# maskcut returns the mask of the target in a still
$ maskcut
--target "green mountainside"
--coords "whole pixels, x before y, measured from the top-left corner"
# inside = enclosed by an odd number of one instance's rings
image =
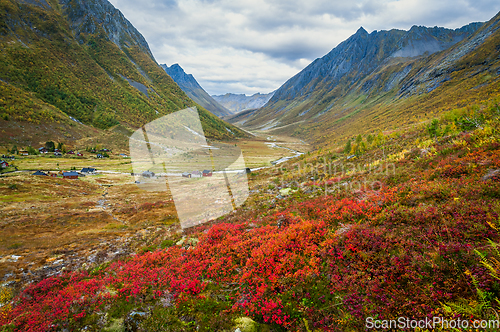
[[[103,130],[119,126],[131,129],[137,128],[159,117],[184,108],[196,105],[175,83],[155,61],[144,38],[107,0],[80,1],[55,1],[34,0],[26,1],[0,0],[0,116],[0,126],[4,132],[16,132],[16,135],[3,135],[2,144],[21,143],[36,144],[38,136],[53,135],[71,140],[80,138],[95,128]],[[198,108],[207,137],[226,139],[234,137],[228,129],[240,137],[243,133],[236,128],[223,122],[203,108]],[[21,128],[31,128],[24,136]],[[36,130],[41,126],[45,128],[37,135]]]
[[[408,31],[396,30],[367,32],[361,27],[356,34],[340,44],[324,57],[316,60],[278,89],[273,97],[263,108],[227,119],[248,129],[269,131],[275,134],[292,134],[318,145],[326,145],[344,140],[360,133],[374,133],[379,130],[393,130],[412,123],[422,122],[445,110],[457,108],[473,103],[486,102],[498,93],[498,75],[500,68],[500,30],[500,13],[486,23],[473,23],[456,30],[441,28],[414,27]]]

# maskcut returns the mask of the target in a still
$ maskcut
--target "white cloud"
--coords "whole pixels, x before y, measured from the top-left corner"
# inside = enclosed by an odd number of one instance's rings
[[[274,90],[316,58],[324,55],[339,43],[346,39],[362,26],[368,31],[396,28],[407,29],[414,25],[441,26],[456,28],[474,21],[485,21],[494,16],[500,7],[495,0],[446,0],[437,2],[432,0],[363,0],[357,1],[331,0],[150,0],[146,2],[131,0],[110,0],[146,38],[157,61],[168,65],[179,63],[187,73],[191,73],[210,94],[222,94],[228,92],[252,94],[256,92],[268,93]]]

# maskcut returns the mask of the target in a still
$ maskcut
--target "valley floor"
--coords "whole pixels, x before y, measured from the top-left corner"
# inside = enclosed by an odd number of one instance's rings
[[[115,156],[111,158],[98,159],[86,153],[86,158],[66,157],[57,157],[46,155],[19,157],[12,162],[18,170],[5,173],[0,177],[0,274],[4,285],[16,289],[31,283],[62,272],[88,267],[132,254],[150,246],[157,246],[182,233],[173,200],[169,193],[143,191],[136,185],[130,158]],[[248,167],[256,168],[273,167],[270,162],[295,155],[286,146],[307,148],[306,144],[291,139],[270,137],[257,137],[238,141]],[[85,167],[95,167],[99,173],[72,180],[31,175],[37,170],[56,172],[73,169],[80,170]]]

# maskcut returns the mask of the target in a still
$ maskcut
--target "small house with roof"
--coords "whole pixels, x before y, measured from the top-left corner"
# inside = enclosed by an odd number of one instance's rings
[[[202,175],[204,177],[211,177],[212,175],[212,171],[210,170],[203,170]]]
[[[191,178],[191,173],[187,172],[183,172],[182,175],[182,177],[189,178]]]
[[[155,176],[155,173],[151,171],[148,170],[148,171],[143,172],[142,175],[143,177],[147,178],[151,178]]]
[[[39,170],[34,173],[32,174],[34,175],[43,176],[47,176],[49,175],[44,172]]]
[[[5,168],[9,167],[9,164],[5,161],[1,160],[0,162],[0,166],[1,168]]]
[[[66,179],[78,179],[78,173],[74,171],[70,171],[68,172],[63,172],[63,178]]]
[[[96,172],[96,168],[88,167],[84,167],[86,168],[82,168],[82,171],[81,169],[80,173],[93,174]]]

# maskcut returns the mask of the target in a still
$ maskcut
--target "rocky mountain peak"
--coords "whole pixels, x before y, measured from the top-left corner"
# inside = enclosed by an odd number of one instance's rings
[[[121,49],[124,47],[138,46],[141,50],[149,54],[152,59],[154,59],[151,51],[145,39],[139,31],[126,19],[122,13],[118,10],[107,0],[59,0],[64,13],[67,17],[76,38],[83,42],[79,35],[84,34],[95,34],[102,28],[107,37]]]
[[[355,35],[368,35],[368,33],[362,26],[356,31]]]

